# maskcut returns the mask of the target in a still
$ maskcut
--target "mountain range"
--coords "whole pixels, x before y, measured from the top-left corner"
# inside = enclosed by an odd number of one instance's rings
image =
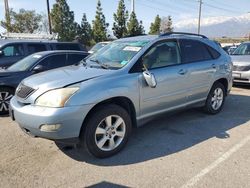
[[[250,13],[249,13],[238,16],[218,17],[214,17],[202,18],[201,21],[201,34],[203,34],[209,37],[244,37],[249,36],[250,32]],[[177,22],[174,26],[174,30],[177,31],[188,32],[192,32],[196,33],[197,31],[198,23],[198,19],[186,19],[188,20],[184,20]]]

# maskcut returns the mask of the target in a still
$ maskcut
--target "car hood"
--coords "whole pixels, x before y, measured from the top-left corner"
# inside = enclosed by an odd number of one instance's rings
[[[233,55],[231,56],[233,63],[233,65],[243,66],[247,66],[250,65],[250,55]]]
[[[51,89],[63,87],[69,85],[76,83],[81,82],[105,75],[110,73],[114,71],[110,70],[96,68],[93,68],[85,67],[81,65],[77,66],[71,66],[52,70],[37,74],[27,78],[21,83],[35,89],[42,89],[40,88],[47,89]]]

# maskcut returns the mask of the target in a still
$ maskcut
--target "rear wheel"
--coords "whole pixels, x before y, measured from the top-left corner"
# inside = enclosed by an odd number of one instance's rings
[[[83,138],[82,139],[85,144],[86,149],[93,155],[99,158],[103,158],[111,156],[117,153],[126,145],[132,126],[130,117],[127,111],[121,107],[117,105],[112,104],[98,107],[88,120],[85,130],[83,134],[81,134]]]
[[[224,104],[225,98],[225,89],[224,85],[219,82],[216,82],[213,86],[209,93],[208,97],[207,98],[206,103],[204,107],[204,109],[207,113],[212,114],[216,114],[220,112]]]
[[[1,87],[3,88],[0,88],[0,115],[5,115],[9,113],[9,109],[10,99],[13,97],[14,93],[14,89],[9,88],[5,87]]]

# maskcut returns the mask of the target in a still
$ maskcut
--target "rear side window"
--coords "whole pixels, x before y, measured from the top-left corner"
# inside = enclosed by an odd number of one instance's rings
[[[62,44],[59,43],[57,44],[55,44],[57,50],[75,50],[80,51],[81,50],[78,44],[70,43],[66,44],[68,43],[60,43]]]
[[[87,53],[86,55],[84,54],[68,54],[67,64],[70,65],[71,65],[75,64],[79,62],[87,56]]]
[[[181,39],[180,44],[182,55],[182,59],[183,63],[187,63],[203,61],[209,60],[213,59],[213,58],[207,48],[206,45],[201,42],[193,40],[182,40]]]
[[[216,50],[213,48],[209,46],[207,46],[207,48],[209,51],[213,59],[215,59],[219,58],[221,54]]]
[[[31,43],[29,44],[27,44],[28,52],[30,54],[31,54],[42,51],[46,51],[46,47],[45,44],[39,44],[33,43],[35,44]]]
[[[53,55],[46,58],[39,63],[39,65],[45,66],[44,67],[46,70],[53,69],[65,66],[67,65],[66,62],[66,54],[61,54],[57,55]]]
[[[24,55],[24,51],[23,46],[22,44],[11,44],[7,46],[2,49],[3,53],[3,56],[8,57],[18,56],[22,56]]]

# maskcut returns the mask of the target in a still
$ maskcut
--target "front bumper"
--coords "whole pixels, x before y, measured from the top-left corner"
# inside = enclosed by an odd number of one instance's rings
[[[92,107],[92,105],[72,106],[71,107],[55,108],[42,107],[31,105],[24,105],[17,101],[16,97],[13,97],[10,102],[10,108],[11,114],[14,120],[19,124],[20,128],[31,136],[40,137],[53,140],[76,140],[79,136],[83,122],[87,114]],[[40,127],[45,124],[48,125],[60,124],[60,128],[55,131],[47,132],[40,130]]]
[[[234,80],[232,80],[236,83],[245,83],[250,84],[250,71],[233,71],[233,76]]]

